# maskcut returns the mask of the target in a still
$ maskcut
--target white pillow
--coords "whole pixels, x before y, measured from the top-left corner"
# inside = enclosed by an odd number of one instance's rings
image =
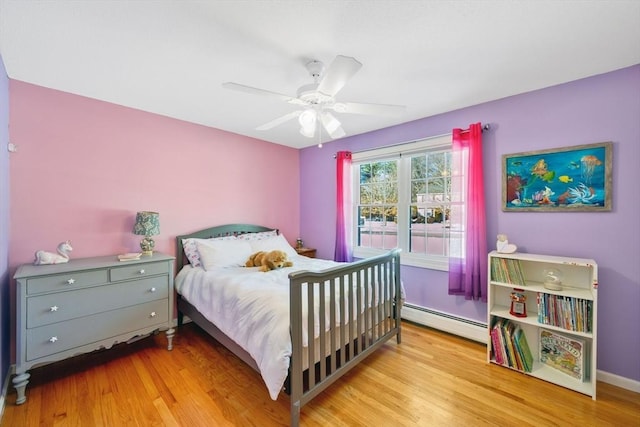
[[[277,236],[278,234],[277,230],[270,230],[270,231],[240,234],[236,237],[240,240],[244,240],[251,241],[268,239]]]
[[[274,250],[281,250],[285,252],[289,258],[293,257],[297,255],[297,253],[293,247],[289,244],[284,235],[280,234],[280,235],[266,239],[250,241],[251,248],[253,253],[260,251],[264,251],[266,252]]]
[[[196,244],[198,242],[205,242],[219,240],[236,240],[236,236],[222,236],[224,237],[219,237],[207,239],[191,238],[186,239],[182,239],[183,248],[185,255],[193,267],[197,267],[201,266],[200,258],[200,254],[198,252]]]
[[[205,270],[209,270],[218,267],[244,266],[252,253],[252,249],[250,243],[246,241],[236,240],[220,240],[216,241],[196,242],[202,265]]]

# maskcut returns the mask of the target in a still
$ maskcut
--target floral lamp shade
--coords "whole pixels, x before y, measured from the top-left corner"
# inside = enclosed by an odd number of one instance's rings
[[[155,243],[151,237],[152,236],[160,234],[159,213],[147,211],[143,211],[141,212],[137,212],[133,232],[137,235],[141,235],[145,236],[142,240],[140,244],[143,254],[148,255],[152,255]]]

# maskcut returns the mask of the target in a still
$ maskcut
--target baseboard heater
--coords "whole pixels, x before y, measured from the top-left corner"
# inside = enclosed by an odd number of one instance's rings
[[[402,310],[402,318],[409,321],[446,332],[486,344],[487,342],[487,325],[483,323],[442,312],[410,304],[404,303]]]

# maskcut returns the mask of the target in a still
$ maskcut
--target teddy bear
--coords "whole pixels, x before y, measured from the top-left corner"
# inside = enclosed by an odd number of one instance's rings
[[[261,251],[252,254],[245,264],[246,267],[260,267],[260,271],[265,272],[272,270],[293,266],[292,262],[288,260],[287,254],[283,251],[279,250],[274,250],[269,252]]]

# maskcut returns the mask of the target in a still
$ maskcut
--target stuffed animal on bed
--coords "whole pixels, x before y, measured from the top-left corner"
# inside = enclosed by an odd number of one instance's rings
[[[265,272],[272,270],[293,266],[292,262],[288,260],[287,254],[283,251],[279,250],[274,250],[269,252],[262,251],[252,254],[244,266],[249,267],[260,267],[260,271]]]

